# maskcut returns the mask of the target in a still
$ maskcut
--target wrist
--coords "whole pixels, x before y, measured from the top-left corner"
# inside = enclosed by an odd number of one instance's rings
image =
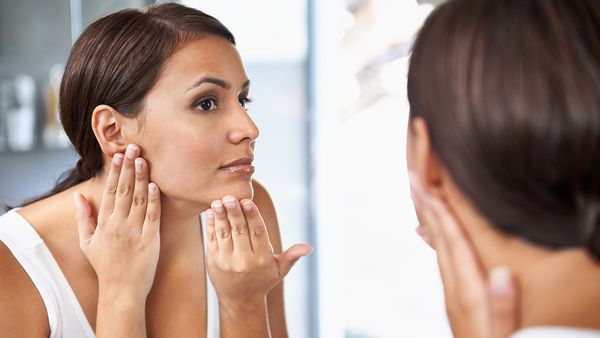
[[[146,337],[145,302],[147,297],[140,297],[139,294],[117,290],[113,288],[100,288],[98,302],[96,320],[96,337]]]
[[[231,318],[246,318],[250,313],[259,315],[262,313],[266,313],[266,296],[259,296],[250,298],[230,300],[219,300],[219,307],[222,314],[227,316]]]
[[[267,338],[271,337],[266,306],[266,297],[258,297],[260,298],[244,299],[243,301],[223,302],[219,302],[220,326],[221,337],[227,338],[236,337],[262,337]]]
[[[104,287],[100,286],[99,289],[98,301],[98,305],[107,304],[113,308],[133,309],[140,308],[145,309],[146,296],[142,293],[135,290],[127,290],[122,288],[108,287]]]

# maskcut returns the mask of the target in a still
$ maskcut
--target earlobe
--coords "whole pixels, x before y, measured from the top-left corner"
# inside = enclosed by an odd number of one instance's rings
[[[415,117],[410,120],[409,130],[411,139],[410,154],[412,164],[410,170],[412,174],[417,176],[426,191],[431,194],[443,198],[445,193],[444,186],[444,168],[438,156],[432,147],[428,124],[424,118],[420,117]]]
[[[92,128],[98,142],[102,150],[107,156],[112,157],[115,153],[124,151],[127,145],[122,135],[121,116],[115,109],[107,105],[99,105],[94,110],[92,114]]]

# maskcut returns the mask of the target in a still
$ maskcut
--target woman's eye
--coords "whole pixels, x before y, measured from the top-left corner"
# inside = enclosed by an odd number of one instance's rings
[[[241,106],[246,110],[248,110],[248,106],[252,101],[252,99],[245,97],[247,98],[240,98],[239,101]]]
[[[211,99],[206,99],[199,101],[196,105],[197,108],[202,111],[210,111],[216,109],[217,106],[216,103],[215,99]]]

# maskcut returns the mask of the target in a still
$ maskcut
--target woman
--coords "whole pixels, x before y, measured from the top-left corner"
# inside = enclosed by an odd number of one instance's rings
[[[221,337],[287,337],[281,280],[297,259],[311,252],[308,245],[296,245],[283,254],[275,210],[266,190],[252,179],[253,148],[259,132],[246,111],[250,85],[235,46],[234,36],[216,19],[197,10],[175,4],[163,4],[142,11],[130,9],[111,14],[89,25],[73,46],[60,88],[61,121],[80,158],[76,166],[49,194],[0,217],[0,331],[3,337],[93,337],[94,333],[99,337],[204,337],[207,333],[207,268],[218,297]],[[199,214],[207,209],[207,249],[205,254]]]
[[[507,337],[514,329],[521,328],[513,337],[600,337],[600,3],[595,0],[450,0],[435,10],[425,23],[415,43],[409,69],[408,92],[411,109],[407,150],[407,157],[416,209],[422,226],[419,231],[436,250],[445,290],[447,309],[453,333],[458,337]],[[511,271],[519,292],[519,305],[508,320],[512,330],[494,333],[488,314],[490,310],[488,280],[504,289],[507,300],[514,300],[517,291],[511,288],[507,271]],[[492,274],[487,272],[498,266],[505,267]]]

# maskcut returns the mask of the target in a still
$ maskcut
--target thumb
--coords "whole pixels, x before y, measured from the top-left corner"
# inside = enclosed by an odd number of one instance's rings
[[[96,227],[96,223],[91,214],[91,207],[88,201],[80,193],[76,192],[73,195],[76,212],[76,218],[78,226],[79,240],[80,244],[80,248],[85,251],[89,244],[91,238],[95,231]]]
[[[517,330],[518,316],[517,291],[514,279],[510,271],[507,267],[496,267],[491,270],[489,276],[489,287],[491,307],[492,338],[505,338],[509,337]]]
[[[280,254],[274,256],[279,266],[280,274],[282,278],[286,276],[296,262],[302,257],[311,254],[313,249],[310,245],[304,244],[295,244],[284,252]]]

